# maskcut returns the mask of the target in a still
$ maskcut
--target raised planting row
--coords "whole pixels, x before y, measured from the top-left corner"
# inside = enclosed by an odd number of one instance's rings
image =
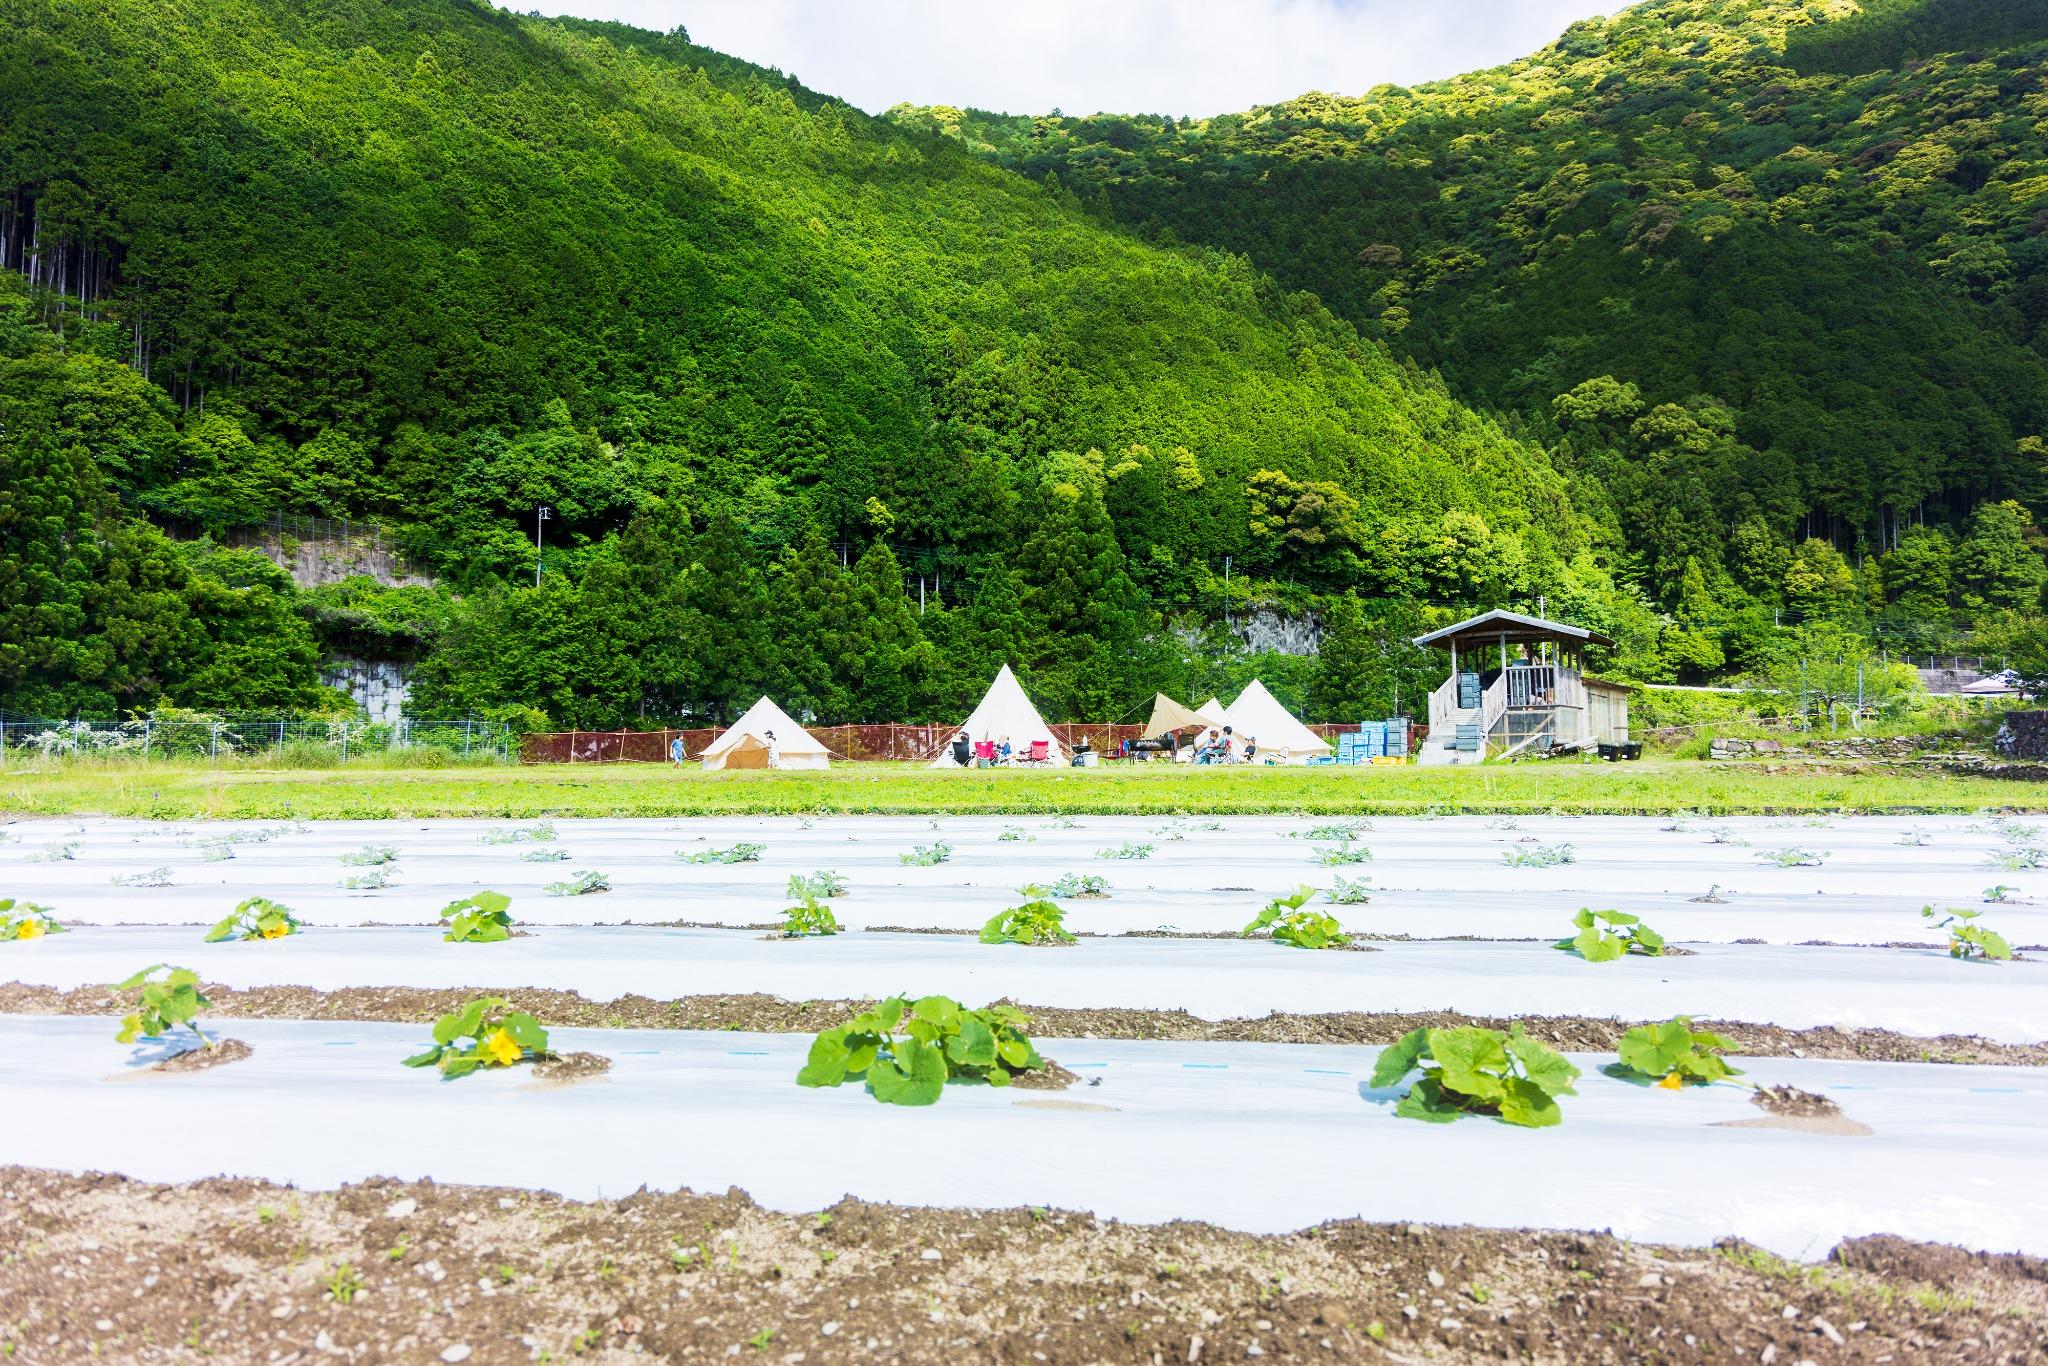
[[[1888,1028],[1915,1035],[1970,1034],[2021,1044],[2048,1039],[2048,964],[2032,956],[2009,962],[1957,960],[1940,948],[1915,950],[1734,945],[1584,963],[1549,939],[1519,942],[1418,941],[1353,945],[1351,951],[1302,952],[1254,939],[1079,938],[1073,945],[1043,949],[983,945],[978,936],[879,932],[790,941],[776,931],[547,926],[486,943],[447,941],[448,928],[373,927],[204,946],[193,929],[103,928],[47,936],[29,944],[0,944],[0,978],[63,989],[119,980],[141,962],[174,961],[200,968],[208,981],[238,987],[298,985],[318,990],[390,987],[510,989],[535,985],[575,991],[591,999],[756,993],[790,1000],[886,997],[913,981],[976,1005],[1007,999],[1070,1008],[1184,1010],[1207,1020],[1290,1012],[1451,1010],[1474,1015],[1590,1015],[1643,1020],[1681,1013],[1794,1027]],[[502,928],[484,919],[481,934]]]
[[[437,1083],[404,1063],[452,1042],[458,1055],[490,1047],[491,1032],[439,1039],[429,1026],[237,1021],[232,1034],[254,1051],[233,1065],[123,1085],[155,1057],[118,1043],[107,1019],[0,1017],[0,1088],[39,1122],[0,1128],[0,1162],[119,1171],[150,1180],[189,1180],[226,1171],[322,1188],[374,1174],[555,1190],[581,1197],[640,1188],[744,1189],[773,1209],[819,1208],[846,1194],[918,1205],[1054,1205],[1132,1221],[1196,1220],[1271,1233],[1338,1217],[1531,1227],[1610,1227],[1627,1238],[1701,1245],[1734,1234],[1788,1256],[1817,1257],[1841,1237],[1880,1231],[1977,1247],[2048,1252],[2048,1196],[2037,1179],[2038,1131],[2048,1119],[2048,1075],[2035,1070],[1741,1058],[1742,1082],[1832,1098],[1840,1112],[1798,1118],[1758,1107],[1748,1085],[1655,1085],[1656,1068],[1716,1055],[1680,1020],[1631,1043],[1632,1058],[1540,1050],[1511,1030],[1435,1029],[1394,1048],[1009,1039],[1058,1059],[1078,1080],[1058,1093],[986,1084],[990,1041],[936,1021],[924,1040],[911,1030],[923,1002],[901,1002],[900,1014],[821,1045],[810,1035],[548,1028],[548,1050],[609,1056],[603,1081],[561,1088],[530,1077],[531,1044],[515,1037],[522,1059]],[[935,1061],[981,1082],[947,1085],[934,1107],[875,1103],[885,1087],[796,1085],[850,1068],[870,1038],[887,1034],[909,1057],[885,1064],[899,1100],[930,1092]],[[1545,1121],[1553,1105],[1564,1122],[1532,1129],[1505,1122],[1424,1123],[1476,1113]],[[1948,1153],[1970,1153],[1968,1181],[1942,1180]],[[1000,1154],[1000,1160],[910,1160],[908,1153]],[[514,1141],[478,1141],[483,1116]]]

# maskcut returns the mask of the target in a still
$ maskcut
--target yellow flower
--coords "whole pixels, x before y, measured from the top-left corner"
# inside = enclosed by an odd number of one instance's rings
[[[504,1029],[500,1028],[483,1039],[479,1050],[491,1063],[501,1066],[508,1066],[521,1060],[524,1054],[523,1047],[511,1038]]]
[[[28,918],[21,922],[17,931],[17,937],[24,940],[37,938],[42,936],[47,932],[40,919]]]
[[[285,936],[291,933],[291,927],[288,921],[279,920],[263,925],[260,929],[261,938],[272,939]]]
[[[1678,1071],[1674,1070],[1662,1078],[1657,1084],[1662,1089],[1677,1090],[1681,1089],[1684,1083],[1684,1078]]]

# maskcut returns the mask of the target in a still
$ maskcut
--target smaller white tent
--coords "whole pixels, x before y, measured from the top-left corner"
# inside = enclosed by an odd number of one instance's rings
[[[1258,679],[1253,679],[1226,711],[1227,722],[1233,729],[1236,753],[1240,754],[1247,743],[1257,741],[1256,762],[1304,763],[1311,757],[1330,755],[1331,747],[1283,707]]]
[[[1227,710],[1217,697],[1212,696],[1208,701],[1194,709],[1195,715],[1219,729],[1228,722]]]
[[[772,733],[779,768],[821,769],[829,767],[829,750],[787,715],[776,703],[764,695],[704,750],[700,757],[703,769],[768,768]]]
[[[955,767],[951,747],[952,737],[964,731],[971,742],[992,741],[999,745],[1006,739],[1011,743],[1014,760],[1029,756],[1033,742],[1045,741],[1049,760],[1055,763],[1064,761],[1064,752],[1006,663],[1001,669],[982,700],[967,719],[947,737],[947,743],[930,767],[937,768]]]

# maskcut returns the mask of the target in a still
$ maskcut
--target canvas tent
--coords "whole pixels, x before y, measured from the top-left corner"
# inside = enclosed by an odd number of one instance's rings
[[[1207,718],[1162,693],[1157,693],[1151,713],[1141,733],[1140,739],[1155,739],[1170,732],[1205,727],[1211,723]]]
[[[1218,697],[1213,696],[1194,711],[1197,717],[1220,730],[1223,725],[1228,724],[1227,710]]]
[[[772,731],[780,768],[828,768],[830,751],[786,714],[776,703],[764,695],[705,749],[700,757],[704,770],[768,767],[769,735]]]
[[[981,701],[967,719],[947,737],[947,744],[932,763],[933,768],[955,767],[950,746],[954,735],[964,731],[971,742],[1010,740],[1015,756],[1021,757],[1029,754],[1033,742],[1046,741],[1049,761],[1060,762],[1065,758],[1063,749],[1044,722],[1008,666],[1004,664]]]
[[[1331,746],[1317,736],[1280,704],[1258,679],[1254,679],[1224,713],[1239,746],[1256,739],[1258,761],[1276,760],[1281,763],[1305,763],[1309,758],[1331,755]]]

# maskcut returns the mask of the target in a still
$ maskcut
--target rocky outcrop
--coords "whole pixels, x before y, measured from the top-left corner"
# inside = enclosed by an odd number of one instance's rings
[[[1997,753],[2008,758],[2035,760],[2048,759],[2048,711],[2013,711],[2004,717],[1993,743]]]

